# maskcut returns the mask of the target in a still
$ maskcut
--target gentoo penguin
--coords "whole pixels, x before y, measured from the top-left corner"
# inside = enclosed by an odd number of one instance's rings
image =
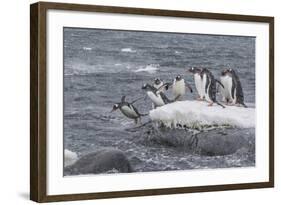
[[[186,87],[187,86],[192,94],[193,91],[190,85],[187,83],[185,81],[181,76],[182,75],[177,75],[173,82],[172,87],[172,92],[174,97],[177,98],[182,98],[184,96]]]
[[[206,101],[210,103],[209,106],[212,106],[214,102],[215,103],[216,103],[224,108],[226,108],[216,100],[216,95],[217,91],[216,86],[216,82],[218,82],[222,87],[223,85],[217,80],[216,80],[210,70],[203,68],[201,74],[203,77],[203,82],[205,97]]]
[[[163,92],[164,91],[164,87],[162,87],[161,86],[163,86],[164,83],[163,82],[160,78],[155,78],[154,81],[153,87],[157,89],[157,90],[161,87],[161,88],[159,91]]]
[[[162,92],[161,92],[157,89],[151,85],[147,83],[148,84],[144,84],[142,87],[143,90],[146,90],[148,96],[152,101],[154,105],[154,108],[162,106],[166,104],[174,102],[176,100],[171,100]],[[163,87],[158,88],[160,89]],[[164,86],[163,84],[162,86]]]
[[[122,96],[121,101],[122,102],[114,104],[113,108],[111,112],[116,111],[118,109],[127,117],[131,119],[134,119],[136,125],[139,121],[140,122],[142,116],[146,116],[148,114],[140,114],[137,109],[133,106],[133,102],[134,104],[138,99],[130,103],[125,101],[125,97],[127,96]]]
[[[226,87],[225,91],[226,95],[224,96],[228,97],[228,98],[233,105],[238,104],[236,105],[241,105],[245,107],[247,107],[244,102],[244,96],[243,91],[239,77],[233,69],[227,69],[222,72],[223,82],[221,83],[226,84],[225,89]],[[227,97],[226,100],[227,102]]]
[[[198,100],[204,100],[205,96],[204,94],[205,94],[204,90],[203,81],[203,76],[201,75],[202,69],[200,68],[193,67],[189,69],[189,72],[193,74],[194,78],[195,85],[198,95]]]

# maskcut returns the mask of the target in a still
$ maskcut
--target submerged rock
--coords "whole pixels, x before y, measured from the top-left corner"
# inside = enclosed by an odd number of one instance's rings
[[[143,144],[150,144],[148,143],[156,144],[161,146],[168,147],[175,149],[183,149],[187,152],[194,153],[205,156],[217,156],[234,154],[239,150],[245,150],[248,152],[255,153],[254,138],[254,132],[247,135],[243,135],[240,128],[229,128],[225,129],[219,128],[215,128],[212,130],[205,131],[201,131],[193,130],[193,131],[182,129],[161,128],[153,127],[150,133],[145,135]]]
[[[237,135],[231,136],[233,135],[211,135],[207,133],[202,133],[198,138],[198,144],[197,142],[196,152],[200,154],[201,155],[213,156],[222,155],[227,155],[235,153],[237,150],[242,149],[242,148],[247,150],[247,147],[249,147],[249,143],[248,142],[243,136]]]
[[[67,175],[92,174],[105,173],[117,173],[115,172],[124,173],[128,173],[133,171],[130,163],[128,159],[122,151],[116,149],[110,148],[106,148],[108,149],[102,149],[92,153],[86,155],[77,160],[74,164],[67,167],[65,167],[64,174]]]

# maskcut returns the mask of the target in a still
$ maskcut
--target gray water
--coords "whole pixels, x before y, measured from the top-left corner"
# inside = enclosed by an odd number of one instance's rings
[[[130,160],[135,171],[141,172],[150,171],[177,170],[212,168],[246,167],[255,165],[255,130],[231,127],[213,129],[209,131],[201,131],[196,136],[199,141],[205,136],[211,137],[224,136],[242,136],[246,141],[247,146],[235,149],[232,153],[221,154],[206,152],[199,152],[185,140],[194,134],[193,130],[159,128],[150,123],[140,128],[130,129],[135,127],[133,121],[125,117],[118,111],[110,113],[112,106],[120,101],[122,95],[126,95],[129,102],[146,94],[140,88],[145,83],[152,83],[155,77],[159,77],[166,82],[171,82],[176,75],[180,74],[195,88],[192,76],[185,71],[192,66],[208,67],[218,79],[221,70],[227,66],[235,69],[239,76],[243,88],[246,105],[255,106],[255,38],[251,37],[184,34],[122,31],[72,28],[64,28],[64,144],[65,148],[75,152],[80,156],[103,148],[112,147],[122,150]],[[148,98],[144,101],[140,100],[135,105],[140,113],[147,113],[151,108],[151,103]],[[148,66],[156,68],[156,72],[135,72]],[[186,99],[196,99],[196,94],[187,93]],[[146,122],[150,119],[146,116],[142,121]]]

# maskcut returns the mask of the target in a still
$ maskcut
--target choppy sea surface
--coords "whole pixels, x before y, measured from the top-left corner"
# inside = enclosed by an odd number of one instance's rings
[[[255,107],[255,37],[227,36],[146,32],[121,31],[92,29],[64,28],[63,34],[64,38],[64,148],[72,151],[81,156],[103,148],[112,147],[123,151],[128,158],[136,172],[175,170],[181,170],[211,168],[222,168],[255,166],[255,128],[219,127],[213,129],[197,130],[196,135],[198,141],[220,137],[242,136],[244,141],[239,144],[247,144],[246,147],[237,148],[232,152],[223,154],[208,152],[196,152],[191,144],[185,140],[194,134],[193,130],[160,128],[151,123],[139,128],[130,129],[136,127],[133,121],[125,117],[118,111],[110,113],[112,106],[120,101],[122,95],[126,95],[129,101],[145,96],[146,94],[140,87],[145,83],[152,83],[154,78],[158,77],[167,82],[171,82],[176,75],[180,74],[195,88],[192,76],[186,72],[190,66],[208,67],[218,79],[220,71],[227,66],[235,69],[239,76],[243,88],[245,101],[250,107]],[[135,105],[140,113],[148,113],[151,108],[151,103],[148,97],[147,99],[138,101]],[[196,93],[187,93],[184,99],[196,99]],[[148,122],[150,117],[143,117],[142,122]]]

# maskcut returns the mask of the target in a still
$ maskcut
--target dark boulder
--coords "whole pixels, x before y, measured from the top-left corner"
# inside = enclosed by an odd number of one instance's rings
[[[65,175],[72,175],[87,174],[110,173],[128,173],[133,171],[130,163],[128,159],[122,151],[116,149],[110,148],[105,148],[107,149],[102,149],[92,153],[83,156],[79,159],[72,165],[65,167],[64,174]]]
[[[213,135],[202,133],[198,138],[198,142],[196,148],[196,152],[200,154],[201,155],[213,156],[222,155],[227,155],[235,153],[238,150],[242,148],[247,149],[248,146],[249,148],[249,144],[248,142],[243,136],[239,135]]]

